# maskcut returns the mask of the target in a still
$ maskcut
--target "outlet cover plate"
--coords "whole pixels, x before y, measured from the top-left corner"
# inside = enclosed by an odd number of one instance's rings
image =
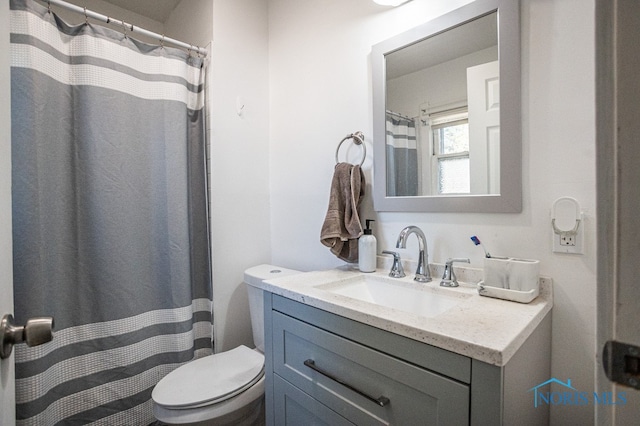
[[[583,244],[584,240],[584,215],[580,214],[580,222],[575,235],[569,235],[565,233],[560,234],[556,234],[553,229],[551,230],[552,240],[552,250],[554,253],[575,254],[584,254]]]

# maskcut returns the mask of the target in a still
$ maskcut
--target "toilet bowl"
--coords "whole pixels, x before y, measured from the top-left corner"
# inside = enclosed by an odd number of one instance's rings
[[[200,425],[264,425],[264,346],[263,291],[254,286],[265,280],[299,273],[299,271],[264,264],[247,269],[244,275],[247,286],[255,350],[242,345],[228,351],[208,356],[189,362],[173,371],[159,381],[152,392],[153,412],[157,420],[169,424]]]

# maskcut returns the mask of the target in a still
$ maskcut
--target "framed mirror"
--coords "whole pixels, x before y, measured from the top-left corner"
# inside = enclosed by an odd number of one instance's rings
[[[372,47],[374,179],[374,207],[376,211],[469,212],[520,212],[522,208],[520,34],[519,0],[477,0],[471,3]]]

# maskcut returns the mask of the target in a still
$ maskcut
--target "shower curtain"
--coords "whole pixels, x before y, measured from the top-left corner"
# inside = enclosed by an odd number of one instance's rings
[[[418,178],[417,145],[415,122],[408,118],[401,117],[397,114],[391,112],[387,112],[386,117],[386,147],[387,169],[387,196],[409,196],[418,195]]]
[[[41,5],[29,0],[11,0],[11,51],[14,284],[16,322],[23,323],[32,316],[54,316],[54,341],[37,347],[16,346],[16,396],[18,425],[49,425],[60,424],[147,425],[153,421],[150,398],[153,387],[164,375],[186,362],[212,353],[212,315],[207,208],[203,61],[177,49],[146,45],[110,29],[88,24],[69,26]]]

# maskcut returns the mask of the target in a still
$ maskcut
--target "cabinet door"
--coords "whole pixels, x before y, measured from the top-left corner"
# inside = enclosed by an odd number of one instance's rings
[[[276,375],[274,377],[274,386],[275,424],[284,426],[286,425],[297,426],[301,425],[308,426],[354,426],[354,424],[348,421],[300,390]]]
[[[446,426],[469,425],[469,386],[432,372],[277,312],[273,312],[273,362],[274,372],[341,416],[359,425],[441,425]],[[321,372],[309,366],[310,360]],[[379,404],[376,400],[385,401]]]

